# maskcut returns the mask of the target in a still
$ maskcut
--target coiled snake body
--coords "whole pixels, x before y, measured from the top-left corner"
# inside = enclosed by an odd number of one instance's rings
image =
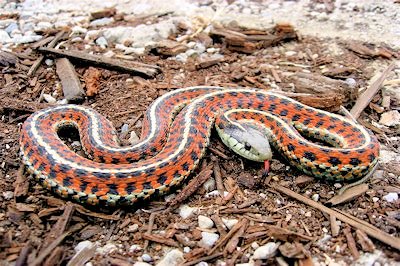
[[[20,153],[29,171],[34,174],[41,184],[64,197],[70,197],[82,203],[110,205],[132,204],[139,198],[145,198],[154,193],[164,193],[170,187],[179,183],[194,170],[205,153],[214,123],[224,143],[247,158],[259,161],[269,159],[259,151],[265,146],[255,140],[265,138],[293,165],[307,174],[325,179],[339,181],[361,178],[368,173],[377,162],[379,151],[379,144],[376,138],[362,127],[343,117],[310,107],[291,99],[272,92],[256,89],[208,87],[191,87],[172,91],[158,98],[149,108],[144,118],[141,140],[131,147],[120,147],[116,137],[116,132],[111,123],[95,111],[89,108],[75,105],[66,105],[53,107],[36,112],[27,119],[23,125],[20,140]],[[66,125],[76,127],[79,131],[82,145],[90,160],[78,155],[69,149],[58,136],[57,131]],[[261,136],[243,143],[234,136],[242,136],[244,131],[255,132]],[[332,146],[323,146],[307,140],[301,134],[329,143]],[[253,147],[249,146],[254,141]]]

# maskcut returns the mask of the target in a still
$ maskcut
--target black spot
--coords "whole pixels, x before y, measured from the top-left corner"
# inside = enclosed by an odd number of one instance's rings
[[[292,117],[292,121],[298,121],[300,119],[300,115],[296,114]]]
[[[129,175],[126,173],[119,172],[115,174],[116,178],[122,179],[127,178],[128,178]]]
[[[361,149],[359,149],[358,152],[359,154],[363,154],[365,151],[365,149],[363,148]]]
[[[93,186],[95,187],[92,187],[91,191],[94,195],[98,190],[98,187],[97,186]]]
[[[109,192],[107,193],[111,194],[116,195],[118,194],[117,189],[117,185],[115,184],[107,184],[108,189],[109,187]]]
[[[322,118],[326,116],[324,113],[317,113],[316,116],[320,118]]]
[[[191,158],[193,161],[197,161],[198,160],[198,156],[196,152],[192,152],[191,154]]]
[[[342,163],[341,162],[337,157],[329,157],[331,158],[327,161],[330,163],[334,166],[336,166]]]
[[[105,161],[104,157],[100,155],[98,157],[98,161],[102,163],[106,162]]]
[[[354,166],[358,166],[361,162],[358,158],[351,158],[350,160],[350,164]]]
[[[294,151],[295,150],[295,146],[291,144],[290,145],[289,143],[287,147],[289,151]]]
[[[88,183],[89,182],[81,181],[80,188],[80,189],[82,192],[86,190]]]
[[[147,175],[151,175],[154,174],[155,170],[155,168],[147,168],[145,171],[145,172]]]
[[[117,158],[112,158],[112,163],[115,164],[119,164],[120,162],[121,161]]]
[[[165,175],[166,174],[162,174],[158,177],[157,182],[160,184],[164,184],[166,182],[167,178]]]
[[[276,105],[274,104],[270,104],[269,108],[268,109],[269,112],[274,112],[276,108]]]
[[[71,182],[71,178],[69,177],[67,177],[63,179],[63,184],[65,187],[69,187],[72,183]]]
[[[151,149],[150,149],[152,153],[156,153],[157,152],[157,148],[155,147],[151,147]]]
[[[295,109],[300,111],[301,109],[302,111],[303,107],[301,104],[296,103],[295,105]]]
[[[110,178],[110,174],[109,173],[99,172],[93,172],[93,175],[100,179],[108,179]]]
[[[286,110],[282,110],[280,113],[281,116],[286,116],[288,114],[288,110],[284,109]]]
[[[189,131],[191,134],[197,134],[198,132],[198,131],[195,127],[191,127]]]
[[[182,163],[182,169],[185,169],[183,170],[188,171],[189,167],[187,162],[186,161],[183,165]]]
[[[136,190],[135,183],[128,183],[126,188],[125,189],[127,193],[127,194],[131,194],[132,192]]]
[[[152,189],[152,186],[150,182],[144,182],[143,185],[143,189]]]
[[[323,121],[318,121],[316,125],[317,128],[321,127],[324,123]]]
[[[333,129],[337,126],[335,125],[329,125],[327,128],[328,130]]]
[[[57,174],[56,171],[52,170],[51,170],[48,175],[50,179],[52,179],[56,178]]]
[[[63,164],[61,165],[60,166],[60,170],[64,173],[65,173],[71,170],[71,167],[67,165]]]
[[[309,160],[311,161],[315,161],[316,157],[314,153],[306,151],[305,153],[304,151],[304,157]]]
[[[305,125],[306,125],[310,124],[311,120],[312,119],[308,118],[304,120],[303,123]]]
[[[329,118],[331,122],[335,122],[339,120],[337,117],[332,116]]]
[[[345,129],[341,129],[336,132],[340,134],[341,134],[345,132]]]
[[[45,168],[45,164],[43,163],[41,163],[38,168],[39,171],[43,171]]]
[[[237,96],[239,94],[236,92],[230,92],[229,94],[232,96]]]
[[[284,98],[283,97],[280,101],[281,104],[286,105],[290,102],[286,99]]]
[[[368,157],[371,162],[375,160],[375,158],[376,158],[374,154],[372,154],[372,153],[368,155]]]

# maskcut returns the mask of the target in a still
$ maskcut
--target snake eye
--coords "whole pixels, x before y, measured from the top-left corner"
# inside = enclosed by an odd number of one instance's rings
[[[250,151],[251,149],[251,145],[249,143],[245,142],[244,147],[247,151]]]

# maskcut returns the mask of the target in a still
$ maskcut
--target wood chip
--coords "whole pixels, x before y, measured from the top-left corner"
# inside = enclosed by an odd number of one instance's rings
[[[339,233],[340,228],[335,215],[334,214],[330,214],[330,223],[332,236],[336,237],[337,235],[338,237]]]
[[[346,190],[343,194],[337,195],[332,198],[328,201],[326,203],[327,206],[334,206],[343,203],[348,202],[354,199],[359,197],[369,190],[369,185],[367,184],[360,184],[360,185],[352,187]]]
[[[225,247],[224,249],[224,253],[233,253],[233,251],[235,251],[238,245],[240,238],[242,237],[246,230],[249,224],[249,221],[246,219],[244,219],[242,224],[240,228],[232,237],[228,242]]]
[[[178,42],[171,40],[167,40],[164,40],[157,43],[155,49],[158,54],[170,56],[174,56],[181,53],[185,52],[188,48],[187,46]]]
[[[39,51],[46,54],[50,53],[56,56],[61,57],[67,57],[73,60],[77,60],[78,62],[82,62],[106,68],[113,70],[117,70],[122,71],[141,76],[148,77],[153,77],[161,71],[161,70],[158,66],[145,64],[137,62],[113,59],[95,55],[91,55],[87,53],[78,51],[65,51],[49,48],[40,48]]]
[[[351,253],[355,259],[358,259],[360,256],[360,254],[356,246],[355,240],[354,239],[352,235],[349,227],[345,227],[343,230],[343,232],[345,235],[347,242],[348,248],[349,248]]]
[[[277,185],[270,186],[282,193],[283,193],[310,206],[315,208],[330,215],[333,214],[340,220],[351,225],[352,226],[365,232],[370,236],[383,242],[400,251],[400,239],[392,236],[370,224],[355,217],[349,214],[346,214],[337,210],[333,210],[321,204],[303,196],[284,187]]]
[[[356,232],[356,237],[357,241],[360,245],[361,246],[363,251],[366,252],[371,252],[371,253],[375,250],[375,246],[366,233],[361,230],[357,229]]]
[[[153,242],[156,242],[162,244],[169,245],[167,246],[179,247],[179,244],[176,242],[174,240],[163,237],[163,236],[146,233],[143,233],[142,236],[144,239],[149,240]]]
[[[85,72],[83,77],[85,82],[86,94],[87,96],[91,97],[96,95],[99,93],[100,85],[101,71],[93,67],[89,67]]]
[[[60,79],[62,86],[64,97],[66,99],[70,102],[79,102],[83,101],[85,93],[82,88],[82,86],[73,66],[67,58],[60,58],[56,60],[56,71]]]
[[[382,73],[379,78],[372,83],[369,87],[358,99],[353,107],[350,112],[353,116],[357,120],[361,113],[369,103],[375,95],[378,92],[389,73],[394,69],[395,63],[391,63]]]

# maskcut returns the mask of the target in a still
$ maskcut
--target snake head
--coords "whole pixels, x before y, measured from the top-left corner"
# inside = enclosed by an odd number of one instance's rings
[[[272,153],[267,136],[260,131],[248,125],[244,124],[231,123],[224,126],[216,124],[216,128],[218,133],[223,143],[230,148],[236,153],[247,159],[254,161],[263,162],[270,160],[272,157]]]

